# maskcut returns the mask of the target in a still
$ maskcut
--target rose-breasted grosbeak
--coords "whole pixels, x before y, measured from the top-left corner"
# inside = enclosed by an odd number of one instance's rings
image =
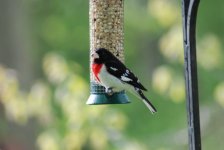
[[[114,92],[119,92],[123,90],[126,90],[134,94],[143,100],[143,101],[152,113],[155,113],[156,111],[155,107],[152,104],[145,96],[142,91],[147,91],[147,89],[141,84],[139,80],[125,65],[110,52],[107,50],[103,48],[99,48],[90,56],[93,58],[93,62],[91,68],[95,78],[99,83],[101,85],[105,87],[106,88],[106,92],[110,95]]]

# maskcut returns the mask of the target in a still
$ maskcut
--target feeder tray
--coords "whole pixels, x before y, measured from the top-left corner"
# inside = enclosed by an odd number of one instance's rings
[[[105,92],[105,88],[102,86],[96,83],[92,82],[91,81],[90,92],[90,96],[87,101],[86,104],[91,105],[95,105],[112,104],[125,104],[130,103],[130,102],[126,94],[125,95],[125,91],[123,91],[109,95]]]

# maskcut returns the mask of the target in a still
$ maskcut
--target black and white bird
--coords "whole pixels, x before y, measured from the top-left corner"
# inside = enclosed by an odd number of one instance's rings
[[[90,56],[93,58],[93,62],[91,67],[93,74],[95,78],[98,82],[101,85],[105,87],[106,91],[109,95],[113,94],[115,92],[119,92],[123,90],[129,91],[130,92],[134,94],[141,99],[142,99],[145,104],[149,109],[152,113],[154,113],[158,111],[156,109],[152,104],[145,96],[142,91],[147,91],[147,89],[141,84],[139,80],[123,63],[110,52],[107,49],[103,48],[99,48]]]

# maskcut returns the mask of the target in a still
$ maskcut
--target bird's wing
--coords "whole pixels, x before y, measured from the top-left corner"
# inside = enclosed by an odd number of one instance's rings
[[[108,72],[119,79],[123,82],[127,83],[134,86],[135,87],[140,89],[143,90],[147,91],[147,89],[142,85],[137,77],[127,68],[126,67],[122,62],[118,61],[110,61],[106,63],[105,64],[106,68]]]

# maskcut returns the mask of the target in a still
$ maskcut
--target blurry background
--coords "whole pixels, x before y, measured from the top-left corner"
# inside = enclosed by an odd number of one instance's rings
[[[126,64],[134,71],[149,90],[146,94],[152,101],[159,111],[155,116],[150,113],[141,101],[129,95],[133,103],[126,105],[87,106],[85,103],[89,95],[89,34],[88,11],[88,1],[80,0],[68,0],[64,1],[56,0],[0,0],[0,150],[7,150],[184,150],[188,150],[187,133],[187,125],[183,65],[183,58],[181,4],[180,0],[131,0],[125,1],[125,44]],[[197,30],[197,46],[201,124],[203,150],[222,150],[224,146],[224,121],[223,117],[224,109],[224,63],[223,59],[224,23],[224,12],[222,0],[213,1],[203,0],[199,7]]]

